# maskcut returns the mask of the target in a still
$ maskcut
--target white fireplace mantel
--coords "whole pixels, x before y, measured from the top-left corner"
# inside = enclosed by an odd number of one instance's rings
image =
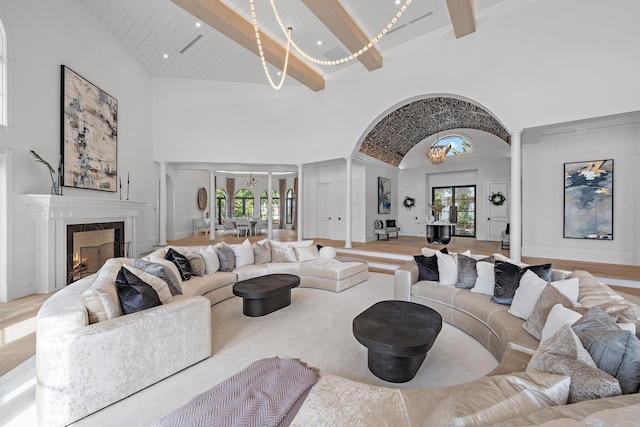
[[[22,196],[27,204],[31,218],[35,220],[36,228],[36,240],[34,249],[36,254],[36,279],[38,292],[46,293],[61,289],[67,284],[67,261],[66,257],[67,251],[66,225],[83,224],[98,222],[125,222],[125,240],[130,243],[131,257],[137,256],[136,233],[136,219],[140,214],[146,202],[142,201],[121,200],[37,194],[26,194]]]

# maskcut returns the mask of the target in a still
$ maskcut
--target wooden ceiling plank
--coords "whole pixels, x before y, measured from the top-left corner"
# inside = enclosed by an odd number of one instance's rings
[[[446,2],[456,38],[460,38],[476,31],[476,27],[474,11],[474,0],[447,0]]]
[[[258,56],[259,52],[255,38],[255,33],[253,25],[227,6],[218,0],[171,0],[172,2],[240,45]],[[314,91],[324,90],[325,84],[323,76],[290,52],[287,74]],[[266,60],[279,69],[283,69],[286,49],[261,31],[260,36],[264,54]]]
[[[355,53],[365,46],[369,44],[370,40],[345,9],[338,0],[302,0],[307,7],[344,45],[350,52]],[[357,58],[369,71],[373,71],[382,67],[382,56],[373,45],[371,48]]]

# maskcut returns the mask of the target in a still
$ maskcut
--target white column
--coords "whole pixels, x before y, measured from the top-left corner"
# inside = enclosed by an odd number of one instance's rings
[[[216,213],[216,202],[217,204],[216,194],[215,169],[214,171],[210,171],[209,194],[209,217],[210,221],[209,232],[209,236],[210,240],[215,240],[215,230],[217,222]]]
[[[272,172],[269,171],[267,177],[268,175],[268,197],[267,201],[268,205],[267,213],[268,219],[268,239],[272,239],[273,235],[272,208]],[[280,199],[282,202],[282,194]]]
[[[510,258],[516,261],[520,261],[522,254],[522,159],[521,142],[522,130],[515,130],[510,132],[511,140],[511,181],[510,185],[511,189],[510,204]]]
[[[302,205],[303,181],[303,177],[302,164],[298,164],[298,192],[296,201],[297,217],[297,240],[302,242],[303,238],[303,224]]]
[[[352,204],[352,186],[353,188],[352,179],[352,160],[349,156],[346,160],[346,187],[347,185],[346,194],[346,212],[347,220],[346,225],[345,248],[352,248]]]
[[[166,183],[166,164],[163,160],[160,163],[160,179],[159,202],[159,245],[166,245],[167,216]]]
[[[13,198],[12,193],[12,181],[13,173],[12,169],[13,159],[13,150],[0,148],[0,302],[7,302],[9,299],[9,284],[13,283],[12,279],[13,263],[13,229],[8,225],[12,223]]]

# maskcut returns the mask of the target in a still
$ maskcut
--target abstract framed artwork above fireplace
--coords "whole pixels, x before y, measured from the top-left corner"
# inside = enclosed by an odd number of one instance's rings
[[[131,257],[137,257],[137,220],[147,202],[141,201],[121,200],[37,194],[22,195],[28,207],[30,216],[35,224],[35,233],[34,252],[36,260],[36,288],[38,293],[49,293],[60,289],[68,284],[68,226],[77,226],[88,227],[92,224],[105,228],[104,224],[111,223],[122,223],[121,240],[122,254]],[[116,251],[114,246],[114,256],[118,256]]]

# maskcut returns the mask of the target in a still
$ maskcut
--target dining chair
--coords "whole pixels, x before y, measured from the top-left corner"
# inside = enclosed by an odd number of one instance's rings
[[[257,219],[255,227],[255,235],[262,232],[263,230],[265,234],[266,234],[268,226],[268,221],[265,219]]]
[[[223,220],[224,233],[225,235],[230,234],[235,234],[235,228],[234,224],[232,220],[228,218],[227,218]]]
[[[245,237],[249,236],[251,232],[251,225],[250,220],[246,219],[237,219],[236,222],[236,232],[238,237],[239,237],[241,232],[243,233]]]

